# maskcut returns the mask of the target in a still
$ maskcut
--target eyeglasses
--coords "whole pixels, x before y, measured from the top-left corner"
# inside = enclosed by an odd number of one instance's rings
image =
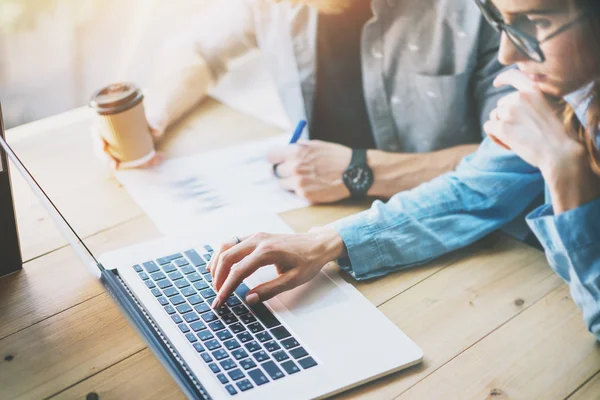
[[[545,61],[546,59],[540,45],[548,41],[569,29],[586,17],[581,15],[572,21],[564,25],[551,34],[540,40],[524,31],[512,25],[507,24],[503,19],[498,9],[494,6],[490,0],[475,0],[476,3],[484,17],[497,31],[505,33],[514,45],[522,54],[535,61],[541,63]]]

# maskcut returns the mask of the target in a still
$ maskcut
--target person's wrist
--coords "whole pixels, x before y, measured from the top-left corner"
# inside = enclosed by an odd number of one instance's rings
[[[562,150],[555,153],[554,163],[551,159],[540,166],[540,170],[548,187],[553,204],[555,214],[558,215],[569,210],[577,208],[591,201],[600,197],[600,178],[593,172],[587,156],[587,152],[583,145],[577,143],[564,146]]]
[[[314,235],[315,239],[318,244],[318,250],[314,253],[319,255],[319,264],[324,265],[339,258],[344,256],[346,253],[346,247],[341,237],[333,227],[325,226],[327,227],[320,227],[311,229],[310,234]]]

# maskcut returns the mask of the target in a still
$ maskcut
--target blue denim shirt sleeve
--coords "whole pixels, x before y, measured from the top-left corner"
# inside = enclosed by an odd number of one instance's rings
[[[530,202],[543,191],[543,181],[539,170],[526,163],[513,153],[498,146],[486,138],[477,152],[463,160],[456,171],[441,176],[412,190],[396,194],[386,204],[376,200],[369,210],[346,218],[331,224],[345,242],[349,258],[338,261],[340,266],[358,280],[384,275],[394,270],[420,264],[472,243],[490,232],[498,229],[521,213]]]
[[[600,198],[580,207],[555,216],[551,205],[542,206],[531,213],[527,218],[528,223],[544,247],[548,259],[551,266],[562,279],[569,285],[571,294],[575,302],[581,309],[588,329],[600,340]]]

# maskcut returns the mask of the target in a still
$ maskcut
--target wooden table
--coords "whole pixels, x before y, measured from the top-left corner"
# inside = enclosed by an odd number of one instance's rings
[[[339,398],[399,399],[560,399],[600,399],[600,346],[587,330],[567,288],[548,266],[542,253],[497,233],[472,246],[425,266],[393,274],[385,278],[353,284],[390,319],[424,349],[424,363],[343,394]],[[99,283],[87,273],[22,180],[13,172],[18,221],[25,263],[23,271],[0,280],[0,399],[83,398],[93,392],[103,399],[183,398],[182,393],[131,327],[126,322]],[[83,108],[7,132],[10,144],[97,254],[161,235],[116,180],[92,155],[89,133],[91,112]],[[278,133],[277,129],[240,114],[210,99],[172,131],[162,147],[168,156],[187,155]],[[296,231],[305,231],[315,224],[323,224],[365,208],[365,203],[311,207],[281,215]]]

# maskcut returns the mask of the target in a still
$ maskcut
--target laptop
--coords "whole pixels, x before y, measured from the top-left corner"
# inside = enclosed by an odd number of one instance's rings
[[[210,306],[215,293],[206,267],[212,256],[214,243],[185,244],[181,241],[165,239],[148,243],[143,243],[98,257],[94,255],[60,212],[5,141],[0,138],[0,145],[37,196],[85,266],[104,286],[131,324],[145,340],[150,348],[187,396],[192,399],[263,399],[267,398],[304,399],[326,397],[419,363],[423,356],[421,349],[352,286],[343,280],[336,270],[326,269],[310,282],[264,303],[249,307],[244,300],[249,288],[274,277],[274,267],[263,268],[240,285],[221,308],[214,310]],[[289,232],[290,228],[281,221],[281,230]]]

